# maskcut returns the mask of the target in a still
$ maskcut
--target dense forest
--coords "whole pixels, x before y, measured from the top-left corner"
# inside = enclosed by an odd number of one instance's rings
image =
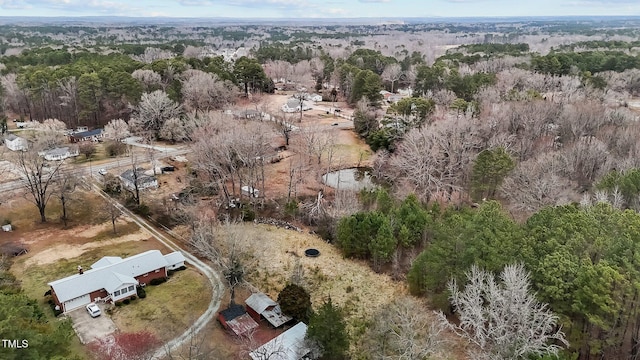
[[[260,184],[262,159],[269,150],[267,135],[275,133],[289,141],[290,131],[280,113],[272,124],[247,121],[230,126],[214,114],[275,91],[277,82],[315,90],[329,101],[342,100],[354,108],[353,129],[374,152],[371,169],[381,187],[354,194],[358,205],[342,211],[338,193],[326,212],[289,193],[283,215],[310,226],[349,257],[368,260],[374,271],[389,273],[396,281],[406,281],[412,294],[426,298],[447,315],[453,314],[451,280],[463,283],[473,265],[497,275],[509,265],[520,264],[530,273],[531,291],[557,315],[568,345],[558,341],[560,359],[638,359],[640,355],[640,263],[640,153],[637,97],[640,91],[639,21],[618,19],[605,22],[588,20],[377,25],[285,26],[133,26],[97,24],[37,26],[0,25],[0,117],[39,121],[56,119],[68,127],[104,127],[115,143],[132,132],[150,139],[190,143],[194,155],[193,176],[189,185],[194,194],[234,197],[242,184]],[[0,272],[0,303],[21,302],[20,315],[25,327],[3,326],[2,332],[33,332],[33,338],[56,347],[46,357],[64,356],[65,341],[49,323],[33,329],[39,315],[19,291],[19,286]],[[390,348],[378,353],[360,343],[363,358],[374,359],[397,356]],[[185,209],[177,211],[173,223],[196,223]],[[412,94],[392,104],[383,99],[383,92]],[[323,159],[324,148],[311,148],[308,155]],[[515,358],[550,358],[530,353]],[[254,202],[256,212],[264,204]]]

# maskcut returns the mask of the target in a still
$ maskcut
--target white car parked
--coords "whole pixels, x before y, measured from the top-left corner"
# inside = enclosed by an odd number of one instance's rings
[[[86,305],[86,309],[90,316],[94,318],[99,316],[101,315],[101,311],[99,307],[94,303],[89,303],[91,304]]]
[[[101,169],[100,168],[98,172],[100,175],[104,175],[103,176],[107,174],[107,170],[103,168],[102,168]]]

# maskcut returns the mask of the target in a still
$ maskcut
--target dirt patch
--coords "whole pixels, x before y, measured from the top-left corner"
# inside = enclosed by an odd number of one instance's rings
[[[79,246],[76,245],[62,244],[51,247],[32,255],[29,259],[25,261],[25,266],[41,265],[53,263],[61,259],[71,259],[79,256],[89,250],[111,245],[127,242],[145,240],[149,238],[149,234],[144,231],[140,230],[135,233],[122,236],[113,239],[86,243]]]

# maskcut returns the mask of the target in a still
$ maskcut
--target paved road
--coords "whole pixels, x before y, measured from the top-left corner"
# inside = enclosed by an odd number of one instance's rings
[[[101,176],[98,173],[99,169],[104,169],[108,170],[120,167],[131,163],[129,158],[116,158],[100,163],[99,165],[90,163],[86,163],[81,165],[77,165],[72,169],[65,170],[66,173],[73,174],[79,176],[90,175],[97,179]],[[184,155],[191,151],[187,148],[179,149],[165,148],[169,150],[154,155],[154,160],[175,156]],[[0,193],[19,189],[25,187],[23,179],[18,179],[6,182],[0,184]],[[148,158],[143,161],[149,161]]]
[[[166,357],[168,351],[174,351],[184,344],[189,342],[191,338],[203,330],[210,321],[214,319],[219,308],[224,289],[224,285],[218,273],[214,271],[211,267],[200,260],[192,254],[176,245],[170,238],[158,230],[141,217],[133,213],[120,204],[109,197],[96,183],[92,184],[95,191],[101,196],[111,202],[125,214],[141,227],[147,231],[159,241],[173,251],[181,251],[184,255],[189,265],[194,267],[206,276],[211,284],[212,288],[211,300],[206,311],[187,329],[183,333],[156,350],[153,355],[152,360],[158,360]]]

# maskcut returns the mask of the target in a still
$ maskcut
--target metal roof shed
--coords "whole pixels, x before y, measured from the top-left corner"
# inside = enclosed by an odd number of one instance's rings
[[[299,323],[270,341],[259,347],[249,354],[253,360],[263,360],[267,359],[272,360],[300,360],[311,351],[305,346],[304,338],[305,339],[307,329],[307,325],[301,322]]]

